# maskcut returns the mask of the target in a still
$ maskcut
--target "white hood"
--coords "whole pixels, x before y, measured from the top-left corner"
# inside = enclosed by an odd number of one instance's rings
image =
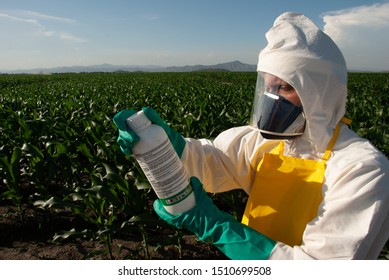
[[[273,26],[266,34],[268,45],[259,53],[258,70],[269,73],[279,77],[295,88],[301,100],[306,118],[306,128],[303,135],[297,138],[294,142],[302,141],[311,143],[311,152],[323,152],[331,138],[335,127],[345,113],[347,89],[347,69],[343,55],[332,39],[323,32],[309,19],[302,14],[292,13],[284,13],[276,19]]]

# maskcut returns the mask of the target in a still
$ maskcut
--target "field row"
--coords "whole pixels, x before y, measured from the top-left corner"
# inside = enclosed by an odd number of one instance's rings
[[[16,207],[20,220],[24,221],[24,209],[31,208],[45,212],[46,218],[62,212],[70,213],[83,219],[89,226],[85,228],[67,228],[57,233],[54,239],[62,239],[74,236],[100,239],[107,243],[108,252],[116,233],[126,231],[144,232],[145,225],[164,226],[151,210],[149,204],[155,197],[145,177],[133,159],[124,157],[116,143],[117,131],[112,121],[114,115],[122,109],[140,109],[146,106],[154,108],[169,124],[185,137],[202,138],[214,138],[222,131],[231,127],[247,124],[250,117],[257,73],[196,72],[192,73],[112,73],[33,75],[0,75],[0,194],[0,203]],[[370,140],[385,154],[389,156],[388,118],[389,74],[351,73],[349,77],[349,95],[346,115],[353,120],[352,129]],[[221,205],[230,205],[227,210],[240,217],[242,210],[241,200],[245,198],[240,192],[233,192],[220,197]]]

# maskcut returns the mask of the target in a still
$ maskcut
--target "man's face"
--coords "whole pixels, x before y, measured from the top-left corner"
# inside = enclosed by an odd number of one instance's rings
[[[273,75],[266,73],[263,74],[265,84],[265,88],[267,92],[273,93],[277,93],[285,98],[296,106],[301,107],[302,105],[301,101],[297,93],[293,87],[281,79]]]

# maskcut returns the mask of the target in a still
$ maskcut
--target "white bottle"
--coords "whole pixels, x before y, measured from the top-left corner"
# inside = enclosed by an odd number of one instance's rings
[[[141,138],[132,149],[133,153],[155,192],[167,211],[172,214],[178,214],[189,210],[195,206],[195,199],[192,187],[189,181],[189,177],[181,161],[173,147],[164,130],[159,126],[151,123],[142,110],[129,117],[126,121],[127,125]]]

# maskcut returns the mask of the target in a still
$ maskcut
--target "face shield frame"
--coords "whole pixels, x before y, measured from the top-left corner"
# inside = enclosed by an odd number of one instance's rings
[[[264,77],[266,74],[274,77],[281,81],[278,77],[264,72],[258,71],[253,107],[250,121],[250,125],[258,129],[264,138],[271,139],[290,139],[303,134],[306,121],[302,106],[297,106],[279,93],[281,87],[276,87],[267,85]]]

